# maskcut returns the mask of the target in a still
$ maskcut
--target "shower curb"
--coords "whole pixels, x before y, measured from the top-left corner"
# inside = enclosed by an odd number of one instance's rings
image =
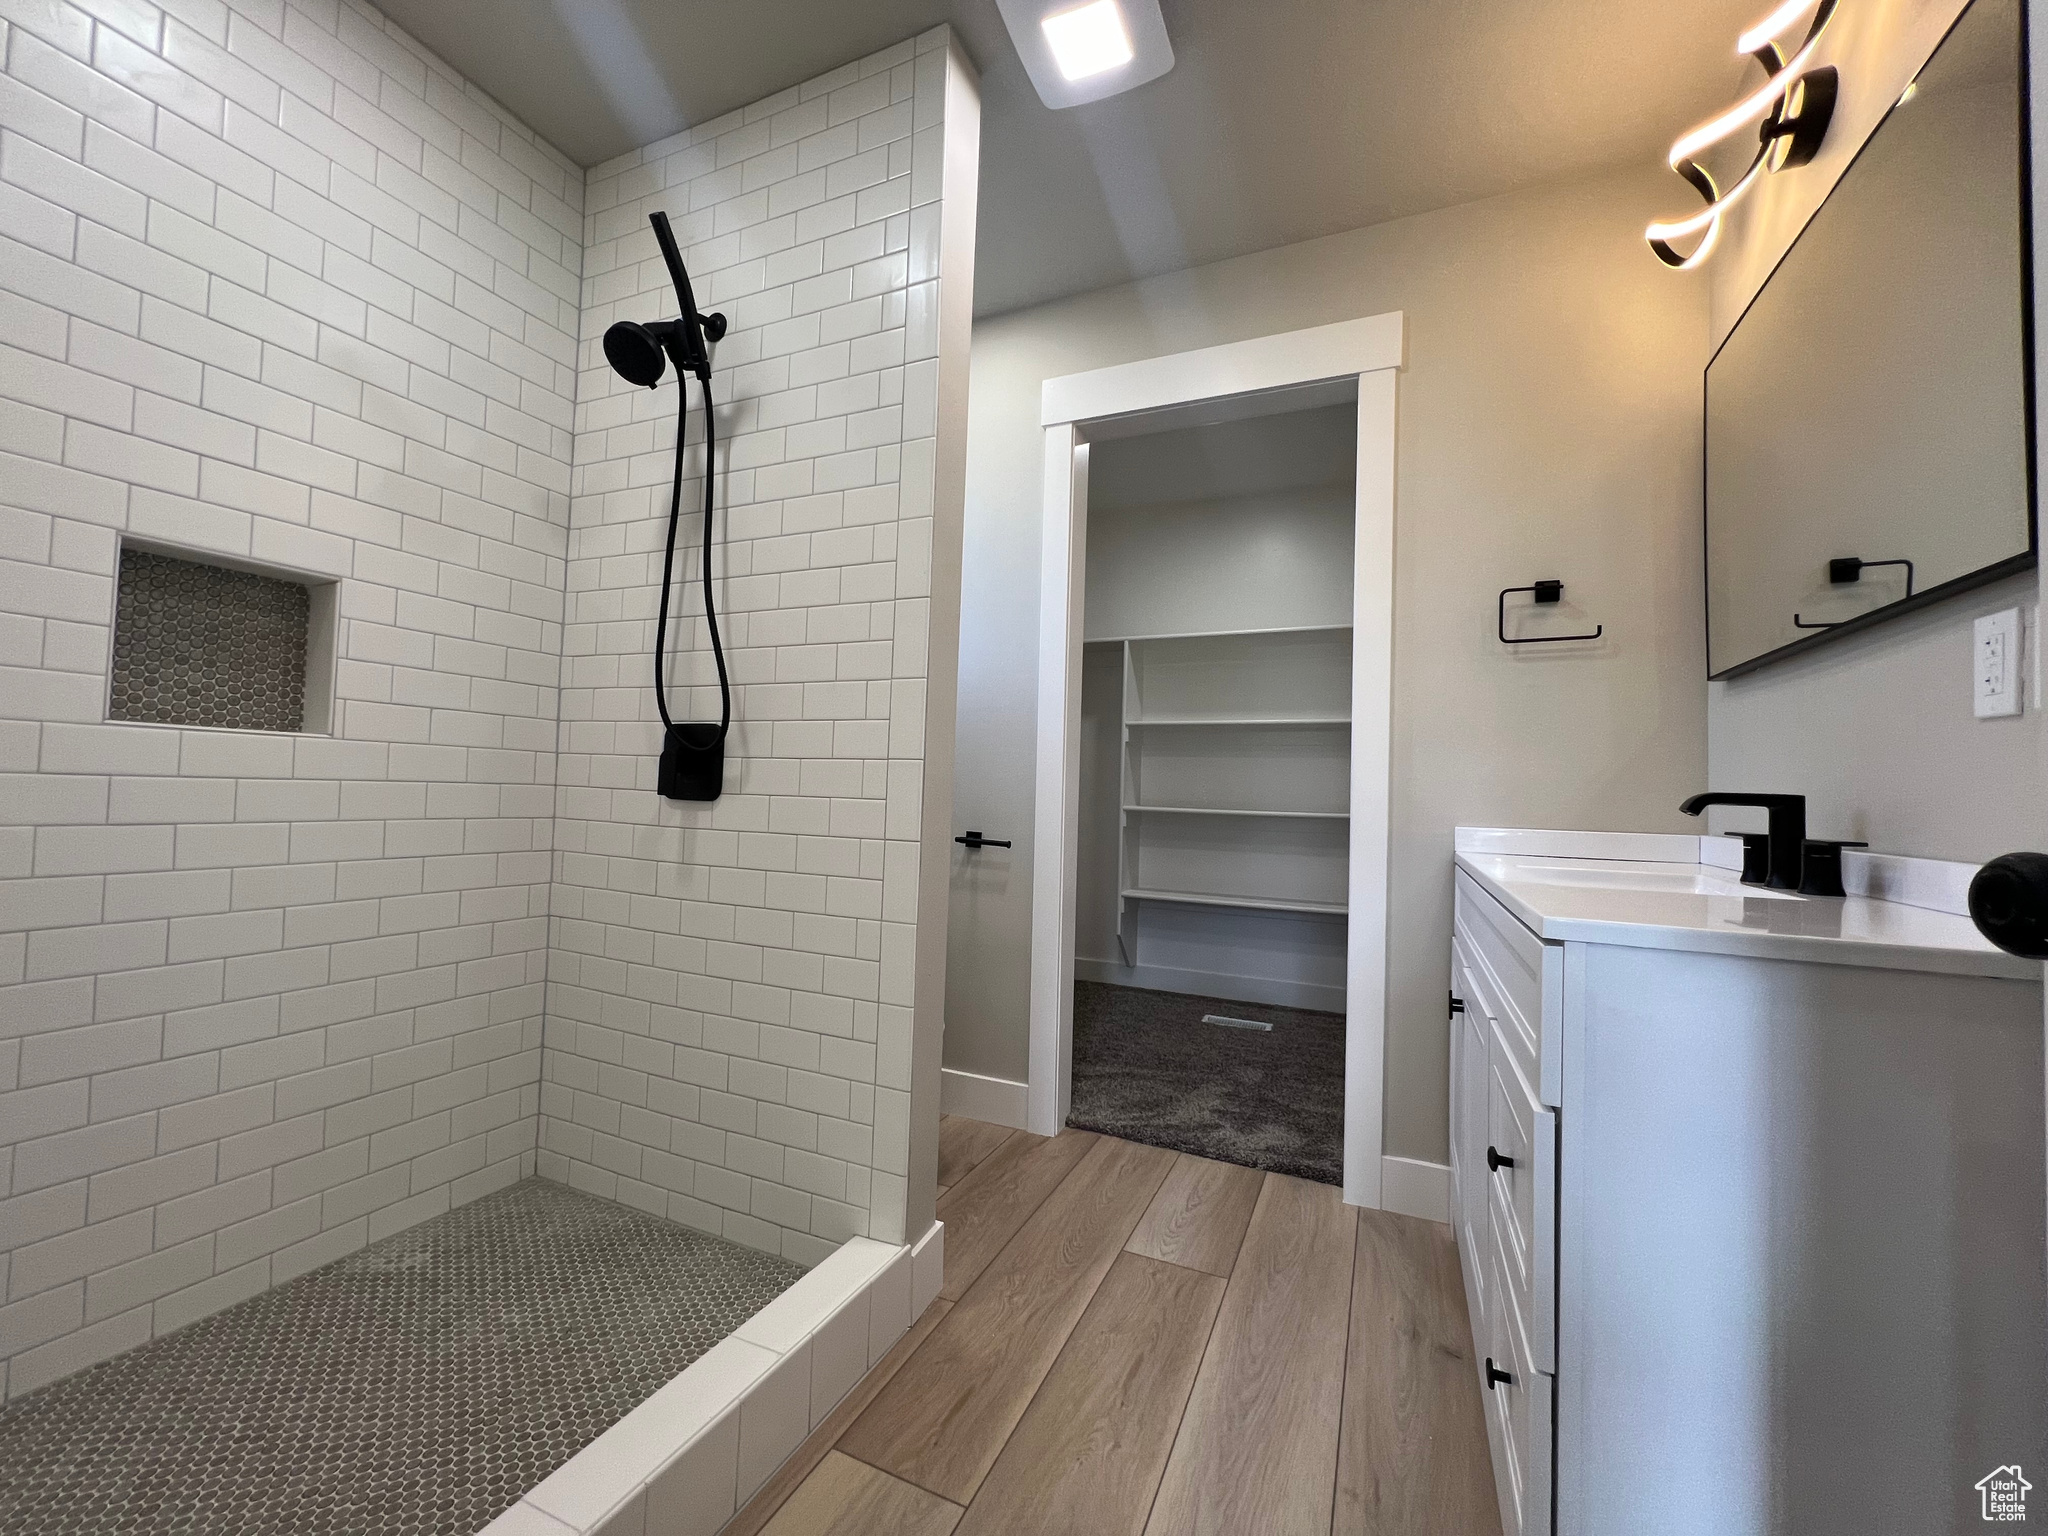
[[[714,1536],[899,1339],[936,1296],[943,1280],[943,1224],[936,1221],[915,1245],[895,1246],[860,1237],[849,1240],[724,1340],[674,1377],[501,1514],[478,1536]]]

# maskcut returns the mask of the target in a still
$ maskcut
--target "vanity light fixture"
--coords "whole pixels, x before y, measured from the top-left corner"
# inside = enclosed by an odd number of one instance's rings
[[[1056,109],[1076,106],[1125,91],[1165,74],[1175,61],[1157,0],[996,0],[1022,62],[1046,106]]]
[[[1738,52],[1754,56],[1766,71],[1766,81],[1736,104],[1677,139],[1668,155],[1669,166],[1701,194],[1707,206],[1690,217],[1650,223],[1644,235],[1660,262],[1685,271],[1701,264],[1716,246],[1725,212],[1753,189],[1765,172],[1787,169],[1810,163],[1825,138],[1838,94],[1838,74],[1833,66],[1810,67],[1821,37],[1837,8],[1837,0],[1788,0],[1738,38]],[[1698,158],[1723,141],[1754,126],[1758,148],[1744,171],[1725,189]],[[1811,17],[1801,42],[1789,54],[1782,40],[1810,11]],[[1690,252],[1681,252],[1673,242],[1698,237]]]

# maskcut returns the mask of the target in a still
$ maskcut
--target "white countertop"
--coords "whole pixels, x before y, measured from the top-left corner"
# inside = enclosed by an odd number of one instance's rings
[[[2006,954],[1983,938],[1966,915],[1869,897],[1822,898],[1743,887],[1732,871],[1715,865],[1644,858],[1641,853],[1664,853],[1691,839],[1642,837],[1633,848],[1614,833],[1619,858],[1587,857],[1603,848],[1601,834],[1549,834],[1562,857],[1527,851],[1545,846],[1545,833],[1467,835],[1461,828],[1456,864],[1529,928],[1545,940],[1576,941],[1957,974],[1993,976],[2040,982],[2042,964]],[[1477,851],[1489,845],[1515,847],[1511,852]]]

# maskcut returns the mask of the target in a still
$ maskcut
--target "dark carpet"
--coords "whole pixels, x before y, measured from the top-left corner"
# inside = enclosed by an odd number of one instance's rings
[[[1088,982],[1076,982],[1070,1125],[1160,1147],[1331,1184],[1342,1183],[1344,1020],[1341,1015]],[[1271,1022],[1271,1033],[1202,1023],[1209,1013]]]

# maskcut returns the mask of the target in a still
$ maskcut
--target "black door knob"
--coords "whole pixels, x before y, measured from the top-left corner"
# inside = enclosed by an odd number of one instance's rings
[[[1494,1390],[1499,1384],[1513,1385],[1515,1379],[1512,1373],[1499,1369],[1490,1356],[1485,1359],[1485,1374],[1488,1390]]]
[[[1490,1145],[1487,1149],[1486,1161],[1490,1172],[1497,1172],[1502,1168],[1512,1168],[1516,1166],[1516,1161],[1512,1156],[1501,1154],[1494,1146]]]
[[[2000,949],[2027,958],[2048,959],[2048,854],[2020,851],[1996,858],[1982,867],[1973,879],[1968,894],[1969,912],[1981,934]]]

